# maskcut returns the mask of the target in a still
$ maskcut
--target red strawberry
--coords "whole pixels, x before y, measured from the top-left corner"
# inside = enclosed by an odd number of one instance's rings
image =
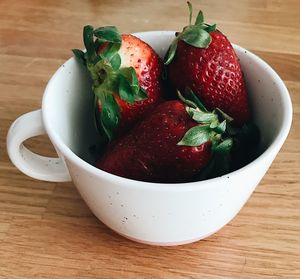
[[[217,114],[201,111],[192,101],[193,107],[187,107],[181,102],[177,100],[165,102],[156,107],[154,111],[146,118],[136,126],[124,137],[118,139],[110,145],[102,157],[96,163],[96,167],[119,176],[139,180],[153,182],[180,182],[189,181],[203,169],[209,162],[212,156],[212,150],[222,150],[230,148],[232,143],[231,139],[222,140],[221,135],[225,130],[225,121],[219,123]]]
[[[120,35],[115,27],[111,26],[94,29],[90,26],[84,26],[84,42],[87,52],[85,53],[79,50],[73,50],[75,56],[83,60],[90,72],[93,82],[93,89],[97,106],[96,118],[99,125],[110,141],[115,136],[123,133],[131,128],[136,121],[160,102],[162,94],[162,88],[160,79],[162,68],[162,62],[160,58],[150,46],[140,39],[132,35]]]
[[[212,109],[218,107],[233,118],[236,124],[242,125],[250,119],[250,112],[245,85],[242,72],[238,58],[231,44],[224,34],[216,30],[216,26],[205,24],[203,20],[203,16],[200,10],[196,20],[195,25],[191,25],[192,7],[188,2],[190,10],[190,22],[189,26],[185,27],[181,33],[178,33],[170,48],[165,62],[168,66],[168,76],[172,85],[181,91],[188,87],[198,96],[208,109]]]

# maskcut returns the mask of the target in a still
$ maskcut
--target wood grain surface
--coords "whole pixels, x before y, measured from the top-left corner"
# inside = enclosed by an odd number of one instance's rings
[[[57,68],[72,55],[69,49],[82,47],[82,26],[88,24],[96,26],[115,25],[123,32],[131,32],[151,30],[179,30],[188,22],[186,1],[88,0],[84,1],[0,0],[0,191],[0,278],[181,278],[300,278],[300,84],[300,0],[249,0],[219,1],[215,0],[193,1],[195,8],[204,10],[207,22],[217,22],[219,29],[226,33],[231,41],[251,50],[267,61],[283,78],[290,92],[294,109],[293,125],[287,141],[266,175],[248,202],[235,219],[213,236],[192,244],[176,247],[152,247],[132,242],[112,232],[94,217],[83,201],[72,183],[50,183],[34,180],[20,173],[9,161],[5,145],[7,131],[13,120],[22,114],[39,108],[46,83]],[[45,155],[55,154],[46,136],[29,140],[26,144],[35,151]]]

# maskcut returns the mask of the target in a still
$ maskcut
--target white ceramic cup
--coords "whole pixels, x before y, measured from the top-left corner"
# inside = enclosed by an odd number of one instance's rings
[[[21,116],[11,125],[7,138],[7,149],[11,160],[22,172],[36,179],[59,182],[72,181],[91,210],[103,223],[118,233],[133,240],[149,244],[162,245],[175,245],[192,242],[211,235],[229,222],[239,211],[246,202],[268,169],[287,137],[292,121],[292,106],[288,91],[281,79],[269,65],[252,53],[238,46],[234,45],[244,73],[255,122],[259,127],[262,136],[260,145],[261,155],[255,160],[241,169],[220,177],[204,181],[178,184],[164,184],[135,181],[110,174],[96,168],[88,162],[93,161],[88,149],[100,139],[93,125],[91,84],[86,70],[73,57],[60,67],[50,80],[45,90],[41,109]],[[26,139],[47,133],[58,154],[58,158],[50,158],[34,154],[22,145]],[[134,34],[147,42],[163,57],[174,36],[174,32],[166,31],[155,31]]]

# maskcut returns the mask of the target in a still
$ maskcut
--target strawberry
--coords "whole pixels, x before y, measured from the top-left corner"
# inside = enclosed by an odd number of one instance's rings
[[[230,138],[224,139],[226,127],[226,119],[220,123],[217,111],[211,112],[207,112],[203,106],[179,96],[189,105],[187,107],[181,100],[173,100],[167,101],[157,106],[152,113],[135,126],[126,136],[119,138],[110,144],[104,153],[96,163],[96,167],[116,175],[137,180],[152,182],[185,182],[194,179],[209,163],[214,153],[226,153],[231,149],[232,141]]]
[[[83,36],[86,52],[76,49],[72,50],[75,56],[84,62],[88,69],[93,80],[93,84],[92,88],[95,96],[96,121],[100,130],[105,133],[109,141],[115,137],[124,133],[132,127],[136,121],[156,106],[161,101],[162,93],[162,88],[160,79],[162,68],[162,62],[160,58],[150,46],[140,39],[132,35],[126,34],[120,35],[116,27],[112,26],[102,27],[95,29],[89,25],[84,27]]]
[[[202,11],[199,12],[194,25],[191,24],[192,12],[192,5],[188,2],[190,13],[189,25],[185,27],[181,33],[176,33],[176,38],[172,43],[167,54],[165,62],[167,66],[167,71],[170,82],[173,86],[181,91],[188,87],[198,96],[208,109],[212,109],[218,107],[233,118],[235,123],[241,126],[250,119],[250,112],[245,84],[240,64],[237,56],[231,44],[224,34],[216,29],[216,25],[209,25],[204,22]]]

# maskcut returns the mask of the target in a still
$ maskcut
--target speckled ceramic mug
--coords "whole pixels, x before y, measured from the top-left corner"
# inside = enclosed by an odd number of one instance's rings
[[[235,44],[235,48],[244,72],[255,121],[258,125],[262,134],[260,146],[261,155],[251,163],[238,170],[217,178],[199,182],[172,184],[146,183],[123,178],[101,171],[89,163],[92,159],[89,155],[89,147],[97,142],[98,136],[92,124],[92,95],[90,91],[90,82],[86,70],[72,58],[59,68],[50,80],[45,90],[41,109],[21,116],[12,124],[7,137],[7,149],[12,162],[24,173],[34,178],[49,181],[72,181],[91,210],[100,220],[113,230],[122,235],[133,240],[149,244],[162,245],[175,245],[192,242],[206,237],[217,231],[229,222],[239,211],[246,202],[268,169],[287,137],[292,122],[292,106],[288,91],[283,82],[273,69],[258,57]],[[47,133],[58,154],[58,158],[48,158],[33,153],[22,145],[26,139]],[[174,32],[164,31],[154,31],[135,34],[151,45],[163,57],[174,36]]]

